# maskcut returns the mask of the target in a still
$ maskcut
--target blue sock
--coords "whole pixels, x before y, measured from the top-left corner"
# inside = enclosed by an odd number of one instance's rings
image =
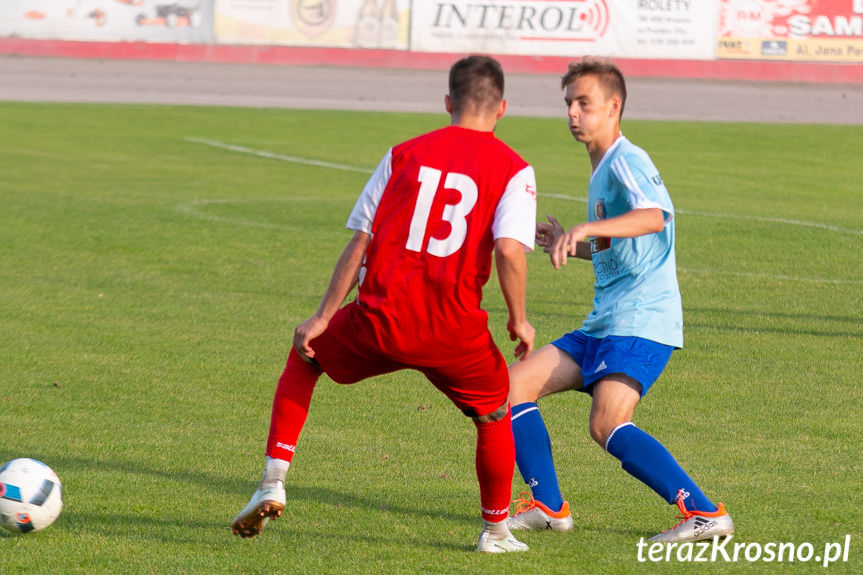
[[[525,483],[530,486],[534,499],[541,502],[553,511],[562,509],[563,501],[552,456],[550,438],[536,403],[528,402],[511,407],[512,423],[516,452],[516,463]]]
[[[680,466],[666,448],[654,438],[631,423],[626,423],[614,429],[606,444],[606,451],[621,461],[623,469],[647,485],[668,502],[675,503],[679,489],[684,489],[684,500],[687,509],[711,512],[718,508],[710,501]]]

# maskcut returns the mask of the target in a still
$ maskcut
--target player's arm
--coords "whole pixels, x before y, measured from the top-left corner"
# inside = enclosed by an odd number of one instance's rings
[[[556,218],[547,213],[547,222],[537,222],[536,240],[537,244],[543,247],[545,253],[551,253],[552,247],[560,236],[564,235],[565,231],[563,227]],[[591,259],[590,243],[586,241],[579,241],[576,245],[574,256],[582,259],[589,260]]]
[[[354,235],[343,250],[334,269],[329,285],[315,314],[295,329],[293,340],[293,345],[305,360],[309,361],[316,355],[308,342],[324,332],[330,320],[340,307],[350,291],[356,285],[365,252],[370,242],[372,225],[378,205],[392,173],[392,149],[389,149],[380,162],[362,191],[345,226],[354,231]]]
[[[578,245],[590,237],[625,238],[631,238],[661,231],[666,224],[665,213],[661,208],[652,208],[636,209],[615,217],[578,224],[557,238],[550,251],[552,263],[556,270],[562,265],[566,265],[567,255],[577,255]]]
[[[353,236],[343,250],[335,267],[327,289],[315,314],[298,326],[295,330],[293,338],[293,345],[304,358],[308,360],[314,357],[314,351],[309,345],[310,341],[324,332],[330,320],[343,303],[348,294],[356,284],[363,259],[371,237],[368,233],[356,230]]]
[[[523,360],[533,349],[535,334],[535,330],[527,320],[526,313],[526,299],[527,263],[524,245],[517,240],[504,237],[495,240],[495,261],[500,285],[509,313],[507,327],[511,340],[519,342],[515,350],[515,356]]]

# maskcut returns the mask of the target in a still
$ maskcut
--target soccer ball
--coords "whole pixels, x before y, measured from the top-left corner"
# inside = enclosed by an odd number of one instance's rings
[[[28,458],[17,458],[9,461],[0,466],[0,526],[16,533],[28,533],[43,530],[54,522],[62,510],[61,484],[53,470],[42,462]]]

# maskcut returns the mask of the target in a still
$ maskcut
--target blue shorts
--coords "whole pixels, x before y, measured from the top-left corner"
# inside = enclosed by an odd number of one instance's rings
[[[665,368],[675,348],[670,346],[634,336],[607,336],[603,338],[594,338],[577,329],[552,342],[554,346],[569,354],[581,368],[584,384],[580,390],[591,394],[591,386],[602,378],[615,373],[622,373],[641,383],[641,396],[643,397]]]

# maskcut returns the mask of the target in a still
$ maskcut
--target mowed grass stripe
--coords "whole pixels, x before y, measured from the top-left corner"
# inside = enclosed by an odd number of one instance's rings
[[[266,150],[255,149],[212,140],[197,138],[185,138],[186,141],[269,159],[324,168],[357,172],[371,174],[372,170],[311,159],[274,153]],[[849,229],[822,223],[772,217],[763,217],[744,214],[717,213],[692,210],[676,209],[676,213],[711,218],[749,220],[757,222],[807,227],[844,234],[863,235],[863,229]],[[781,274],[748,273],[725,270],[697,270],[682,267],[681,271],[705,274],[709,273],[785,281],[800,281],[820,283],[841,283],[862,284],[863,279],[805,277]],[[280,227],[276,225],[227,217],[211,216],[195,208],[208,204],[229,204],[250,201],[267,201],[264,199],[246,200],[214,199],[212,200],[200,200],[190,203],[182,204],[176,208],[184,213],[212,221],[233,223],[261,227]],[[538,197],[586,203],[587,199],[560,194],[549,194],[539,193]]]

